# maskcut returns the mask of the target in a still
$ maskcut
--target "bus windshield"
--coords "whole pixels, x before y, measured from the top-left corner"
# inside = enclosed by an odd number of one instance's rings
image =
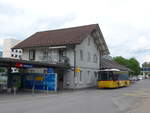
[[[111,71],[102,71],[99,73],[99,77],[98,80],[106,81],[107,80],[114,80],[116,78],[113,76],[113,72]]]

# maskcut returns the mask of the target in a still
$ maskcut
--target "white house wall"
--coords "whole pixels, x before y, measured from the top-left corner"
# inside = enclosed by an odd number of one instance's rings
[[[74,78],[74,49],[70,48],[67,48],[66,51],[66,55],[69,59],[70,62],[69,62],[72,68],[73,69],[70,69],[65,72],[63,86],[65,88],[82,88],[91,87],[96,85],[96,81],[97,77],[95,74],[99,69],[100,64],[99,57],[100,55],[95,43],[93,37],[89,35],[87,38],[85,38],[81,44],[76,45],[75,52],[76,50],[76,67],[80,68],[82,72],[81,78],[80,76],[80,72],[76,72]],[[44,61],[41,58],[43,54],[43,50],[46,48],[36,48],[35,51],[35,61]],[[23,50],[23,54],[22,58],[25,60],[29,60],[29,50],[33,49],[31,48],[29,49],[25,49]],[[48,54],[57,60],[59,59],[59,56],[58,49],[54,49],[53,52],[49,53]],[[93,57],[95,53],[97,56],[97,63],[93,62]],[[80,52],[81,48],[83,52],[83,61],[81,61],[80,56]],[[91,57],[90,62],[86,59],[88,59],[88,52],[90,53]],[[90,39],[90,45],[88,45],[88,39]],[[39,72],[38,70],[37,72]],[[41,73],[41,70],[40,71]]]
[[[43,55],[43,51],[47,48],[33,48],[35,51],[35,61],[44,61],[42,59]],[[59,60],[59,56],[58,51],[57,49],[52,49],[54,50],[49,50],[48,55],[48,57],[51,57],[54,61],[58,61]],[[32,48],[28,49],[23,49],[23,54],[22,59],[27,60],[29,60],[29,50],[32,50]],[[50,53],[50,51],[51,51],[51,52]]]
[[[29,49],[23,49],[22,53],[23,51],[22,59],[25,60],[29,60]]]
[[[69,71],[65,74],[64,79],[64,87],[67,88],[82,88],[91,87],[96,85],[96,81],[97,77],[95,74],[99,69],[100,65],[99,58],[100,55],[95,43],[94,42],[93,37],[89,35],[86,39],[84,39],[82,43],[76,46],[76,50],[75,48],[76,54],[76,67],[79,67],[81,69],[82,73],[81,77],[80,78],[80,73],[78,72],[76,72],[75,77],[74,79],[74,71]],[[71,51],[66,51],[68,52],[67,56],[69,57],[71,61],[70,62],[72,67],[74,67],[74,52],[73,50]],[[83,51],[83,61],[81,61],[80,56],[80,52],[81,48]],[[93,57],[95,53],[97,56],[97,61],[95,64],[93,61]],[[90,53],[91,57],[91,61],[89,62],[87,61],[88,57],[88,52]],[[88,38],[90,38],[90,45],[88,45]],[[88,74],[89,72],[89,76]]]
[[[93,37],[92,37],[89,35],[81,44],[76,46],[76,55],[77,53],[76,60],[77,62],[76,63],[77,67],[86,68],[90,69],[88,68],[96,69],[96,70],[99,69],[99,52],[94,42]],[[98,59],[97,63],[95,63],[93,62],[93,58],[94,54],[96,54],[98,58]],[[83,61],[80,60],[80,50],[83,50]],[[91,61],[90,62],[86,59],[88,59],[88,52],[89,52],[91,57]],[[90,40],[90,45],[88,45],[88,37]]]

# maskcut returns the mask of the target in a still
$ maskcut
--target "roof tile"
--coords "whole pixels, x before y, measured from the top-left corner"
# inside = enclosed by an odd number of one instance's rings
[[[55,46],[64,45],[77,44],[81,43],[84,38],[86,38],[86,36],[90,34],[93,30],[97,29],[98,25],[99,24],[91,24],[93,25],[89,25],[77,27],[67,28],[63,29],[53,30],[38,32],[34,34],[20,43],[16,45],[13,49],[22,48],[34,47],[38,47]]]

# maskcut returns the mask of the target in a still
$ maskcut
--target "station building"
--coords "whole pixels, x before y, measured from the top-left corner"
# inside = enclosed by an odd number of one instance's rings
[[[97,74],[100,68],[102,61],[102,56],[106,56],[110,53],[109,52],[107,45],[105,41],[102,33],[98,24],[91,24],[93,25],[89,25],[76,27],[61,29],[45,31],[38,32],[32,35],[12,48],[13,49],[21,49],[23,53],[22,56],[22,60],[34,62],[39,62],[48,64],[53,65],[62,65],[65,67],[63,68],[59,68],[55,67],[54,71],[58,74],[58,88],[61,89],[74,89],[91,87],[96,86]],[[36,67],[36,68],[33,67],[26,70],[29,73],[43,73],[47,72],[47,68],[46,67],[40,68]]]

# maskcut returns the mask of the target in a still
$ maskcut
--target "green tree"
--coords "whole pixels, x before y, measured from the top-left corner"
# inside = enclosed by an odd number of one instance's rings
[[[127,59],[126,59],[121,56],[116,56],[118,57],[115,57],[112,59],[120,64],[126,66],[127,68],[129,64]]]
[[[133,75],[136,75],[140,74],[140,65],[138,61],[136,60],[138,59],[132,58],[128,59],[124,58],[121,56],[116,56],[118,57],[114,57],[113,60],[124,66],[125,66],[133,71],[129,73]]]
[[[141,71],[140,66],[140,65],[138,61],[136,60],[138,59],[132,58],[131,58],[127,61],[129,61],[128,64],[129,62],[128,68],[129,68],[134,72],[131,72],[135,75],[139,75],[140,73],[140,69]]]

